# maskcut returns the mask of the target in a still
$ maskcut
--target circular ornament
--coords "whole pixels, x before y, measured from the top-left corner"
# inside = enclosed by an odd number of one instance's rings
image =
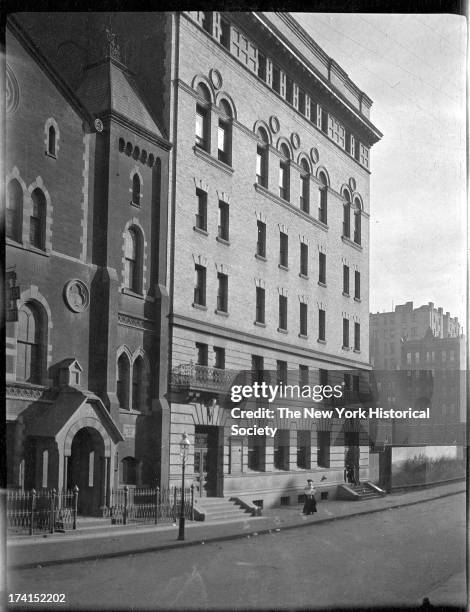
[[[218,70],[214,68],[210,70],[209,75],[211,82],[215,89],[220,89],[223,83],[221,74]]]
[[[6,68],[6,81],[5,85],[6,105],[6,111],[9,113],[13,113],[17,110],[19,103],[19,85],[15,75],[11,68],[7,63]]]
[[[355,191],[356,189],[356,181],[352,176],[349,180],[349,185],[352,191]]]
[[[312,161],[315,165],[319,160],[319,153],[317,149],[318,148],[313,147],[311,150],[310,155]]]
[[[271,130],[274,134],[278,133],[280,128],[280,124],[279,119],[275,116],[274,115],[270,117],[269,122],[269,123]]]
[[[89,304],[89,291],[86,285],[82,281],[75,279],[68,281],[64,287],[64,300],[67,306],[74,312],[82,312],[88,308]]]
[[[291,134],[291,142],[293,146],[294,149],[298,149],[300,146],[300,138],[298,134],[298,133],[295,132]]]
[[[94,122],[94,126],[97,132],[101,133],[103,131],[104,127],[103,122],[100,120],[102,119],[96,118]]]

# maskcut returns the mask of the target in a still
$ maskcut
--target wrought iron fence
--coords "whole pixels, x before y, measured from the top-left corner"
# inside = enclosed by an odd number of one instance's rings
[[[196,364],[192,362],[178,365],[171,371],[171,384],[174,388],[181,389],[185,388],[204,389],[218,391],[227,391],[237,372]]]
[[[66,490],[44,489],[27,491],[23,490],[7,490],[6,503],[7,528],[10,533],[27,534],[31,535],[35,532],[46,532],[63,531],[76,528],[78,496],[78,486],[73,490]]]
[[[112,524],[144,523],[154,524],[168,522],[175,522],[180,515],[181,509],[181,487],[159,488],[132,488],[126,487],[111,490],[109,507],[105,511],[105,515],[111,518]],[[194,486],[184,488],[184,517],[193,521],[194,511]]]

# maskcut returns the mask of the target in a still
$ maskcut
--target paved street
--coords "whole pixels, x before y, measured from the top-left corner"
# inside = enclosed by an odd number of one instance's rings
[[[464,604],[465,536],[465,495],[460,494],[408,507],[394,509],[351,519],[238,540],[164,551],[11,572],[8,592],[45,593],[65,593],[68,607],[88,609],[154,608],[173,609],[205,608],[220,609],[264,608],[420,604],[425,596],[431,597],[431,603],[459,604]],[[48,610],[59,606],[50,604]]]

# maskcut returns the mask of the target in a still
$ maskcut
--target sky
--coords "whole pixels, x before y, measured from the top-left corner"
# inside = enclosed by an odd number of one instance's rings
[[[370,262],[370,311],[391,311],[393,306],[412,300],[416,307],[431,302],[458,317],[466,328],[466,296],[466,135],[465,131],[466,25],[464,17],[452,15],[417,15],[293,13],[314,40],[347,72],[349,76],[373,101],[371,120],[385,136],[371,149]]]

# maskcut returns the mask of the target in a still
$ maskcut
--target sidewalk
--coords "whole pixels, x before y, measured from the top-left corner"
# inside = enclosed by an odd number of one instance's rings
[[[178,529],[177,525],[134,525],[99,528],[95,527],[86,528],[64,534],[55,534],[13,537],[7,542],[8,568],[22,569],[102,558],[107,558],[204,544],[210,542],[256,536],[271,532],[308,526],[420,503],[430,500],[462,493],[466,491],[465,480],[425,489],[390,494],[385,497],[359,501],[323,501],[318,503],[318,514],[311,516],[303,516],[301,505],[263,510],[263,517],[248,517],[231,521],[193,522],[186,521],[185,541],[177,541]],[[465,500],[461,501],[463,509]]]

